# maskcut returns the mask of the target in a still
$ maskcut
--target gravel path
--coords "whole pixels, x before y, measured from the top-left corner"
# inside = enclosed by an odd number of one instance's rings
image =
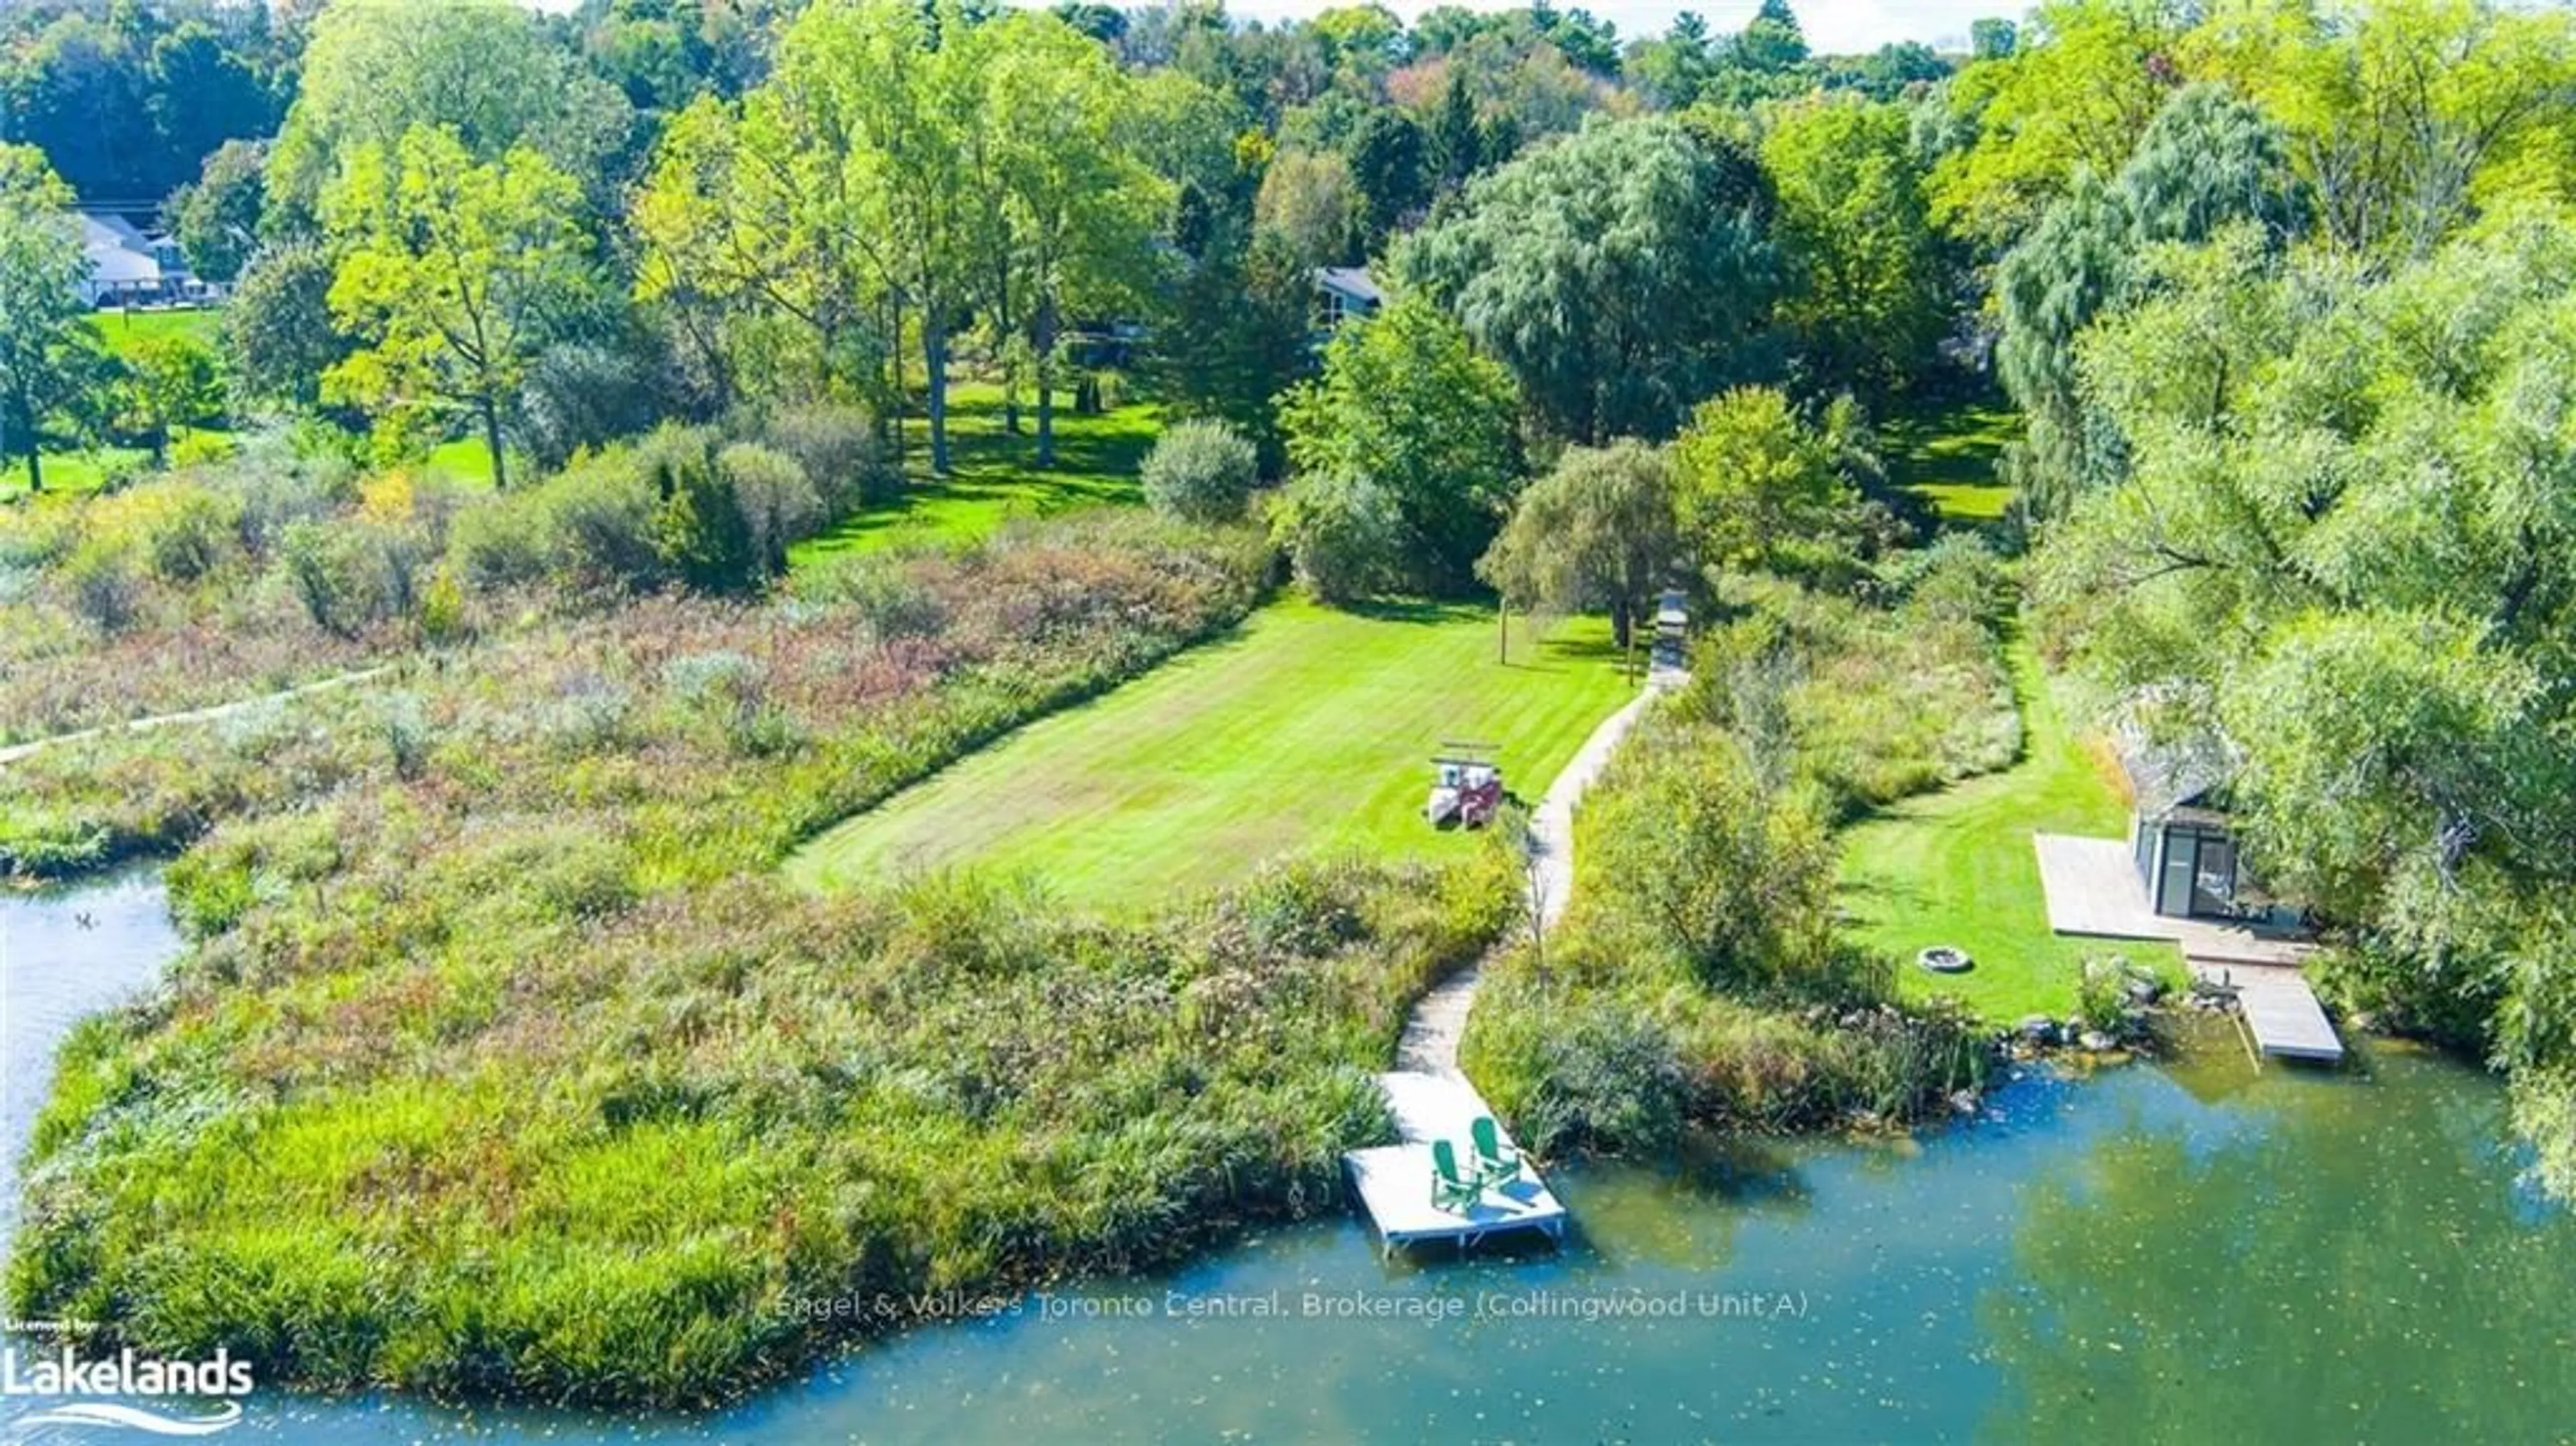
[[[1658,672],[1639,695],[1598,725],[1548,789],[1531,818],[1535,861],[1528,878],[1541,931],[1553,927],[1565,910],[1573,885],[1573,813],[1578,800],[1598,777],[1617,748],[1656,696],[1679,680],[1681,675]],[[1481,976],[1482,960],[1456,971],[1426,994],[1409,1016],[1398,1048],[1397,1070],[1458,1076],[1459,1045]]]

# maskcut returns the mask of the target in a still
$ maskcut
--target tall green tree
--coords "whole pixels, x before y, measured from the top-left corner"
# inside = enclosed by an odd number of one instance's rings
[[[2073,491],[2098,483],[2117,463],[2117,442],[2087,418],[2077,386],[2075,347],[2088,325],[2132,299],[2139,289],[2139,251],[2159,243],[2199,243],[2232,226],[2245,226],[2259,243],[2277,250],[2301,232],[2308,214],[2305,189],[2289,167],[2279,127],[2223,85],[2203,82],[2177,91],[2146,131],[2115,180],[2103,185],[2085,170],[1995,268],[1994,293],[2003,328],[1996,355],[2002,380],[2029,417],[2028,436],[2012,451],[2011,466],[2028,502],[2043,515],[2058,510]]]
[[[1598,608],[1609,613],[1617,646],[1629,648],[1638,623],[1650,615],[1659,589],[1676,576],[1687,553],[1682,536],[1677,481],[1669,452],[1629,439],[1605,449],[1569,448],[1550,471],[1522,492],[1503,531],[1477,564],[1477,573],[1498,590],[1507,606],[1559,613]]]
[[[1347,163],[1336,153],[1283,150],[1267,165],[1256,200],[1255,223],[1259,234],[1275,237],[1288,254],[1307,267],[1341,264],[1351,260],[1360,231],[1361,199]]]
[[[1857,493],[1838,470],[1825,440],[1799,418],[1784,394],[1773,388],[1737,388],[1701,403],[1673,446],[1673,461],[1687,541],[1713,566],[1804,574],[1849,560],[1855,550]]]
[[[1369,111],[1351,137],[1348,153],[1349,167],[1363,201],[1362,221],[1368,244],[1374,248],[1428,202],[1432,163],[1423,129],[1409,115],[1397,110],[1381,108]]]
[[[1398,270],[1452,312],[1485,350],[1508,365],[1551,430],[1571,440],[1597,444],[1619,435],[1669,436],[1691,403],[1722,384],[1765,371],[1771,358],[1764,341],[1779,283],[1771,190],[1757,163],[1738,149],[1670,118],[1601,123],[1527,154],[1470,185],[1459,210],[1416,233],[1398,253]]]
[[[1786,0],[1762,0],[1755,15],[1737,37],[1730,56],[1736,63],[1758,71],[1773,73],[1786,71],[1805,63],[1809,53],[1803,30]]]
[[[293,104],[270,155],[267,196],[277,226],[293,232],[313,220],[344,169],[365,151],[391,152],[417,127],[444,128],[474,161],[490,162],[524,144],[585,187],[584,197],[594,217],[613,215],[627,176],[622,160],[631,141],[632,111],[616,88],[589,71],[535,11],[507,0],[444,0],[432,5],[403,0],[331,0],[313,21]]]
[[[2576,226],[2545,211],[2518,217],[2381,277],[2336,257],[2268,251],[2245,230],[2207,247],[2162,249],[2145,299],[2101,323],[2079,348],[2084,387],[2128,452],[2119,476],[2077,497],[2037,554],[2042,622],[2114,696],[2129,698],[2151,726],[2217,732],[2244,762],[2232,787],[2249,862],[2273,888],[2311,903],[2352,931],[2341,981],[2396,1018],[2487,1015],[2480,1033],[2513,1068],[2542,1072],[2576,1066],[2576,1011],[2558,904],[2576,882],[2576,645],[2576,431],[2566,423],[2576,399]]]
[[[1781,305],[1782,318],[1794,332],[1810,381],[1828,389],[1857,389],[1881,398],[1899,389],[1924,367],[1949,322],[1950,275],[1941,243],[1930,223],[1923,171],[1915,156],[1908,115],[1893,105],[1820,97],[1782,107],[1762,140],[1761,159],[1779,200],[1779,234],[1792,284]]]
[[[45,419],[87,372],[80,364],[89,337],[76,287],[88,272],[70,191],[33,147],[0,144],[0,406],[5,406],[7,441],[23,453],[30,492],[42,491],[42,429]]]
[[[580,187],[529,146],[516,147],[492,162],[477,162],[453,132],[421,126],[406,135],[394,151],[372,148],[357,155],[325,212],[340,258],[328,299],[336,320],[365,345],[334,368],[325,390],[400,414],[423,409],[463,411],[479,423],[497,487],[507,483],[502,417],[551,330],[582,303],[593,282],[588,243],[576,223]]]
[[[1347,597],[1388,590],[1453,591],[1470,581],[1473,565],[1495,535],[1519,478],[1514,387],[1502,367],[1476,354],[1462,330],[1425,297],[1403,294],[1375,318],[1344,327],[1326,349],[1321,375],[1283,395],[1279,408],[1296,480],[1283,499],[1279,527],[1309,584],[1326,596]]]
[[[200,279],[225,285],[237,280],[259,241],[265,206],[265,147],[256,141],[226,141],[206,158],[199,178],[175,193],[167,209],[170,228],[192,273]]]
[[[1130,312],[1149,289],[1152,246],[1159,221],[1171,204],[1170,189],[1128,146],[1119,121],[1127,100],[1127,85],[1103,48],[1053,16],[1022,11],[988,26],[983,129],[999,162],[1000,215],[986,245],[1000,247],[998,313],[1013,316],[1013,277],[1025,294],[1026,337],[1036,372],[1037,466],[1055,466],[1055,394],[1061,377],[1061,338],[1069,309],[1081,308],[1095,315]]]
[[[2038,7],[2015,49],[1965,66],[1949,88],[1949,105],[1974,130],[1972,143],[1941,158],[1932,179],[1933,216],[1945,227],[1986,247],[2000,248],[2029,227],[2050,201],[2070,188],[2080,168],[2101,179],[2115,175],[2179,78],[2165,58],[2184,28],[2182,8],[2165,0],[2053,0]]]
[[[190,336],[175,334],[137,339],[122,359],[118,395],[124,424],[145,437],[156,463],[165,463],[173,436],[213,418],[221,408],[222,392],[213,350]]]
[[[349,340],[334,327],[329,300],[335,272],[331,254],[317,241],[293,241],[263,246],[248,260],[224,308],[220,329],[236,411],[272,404],[303,412],[321,404],[323,378],[351,351]]]
[[[799,223],[835,237],[835,251],[864,268],[867,283],[915,323],[923,365],[932,470],[948,472],[947,391],[952,338],[972,291],[978,196],[969,193],[970,148],[984,119],[978,81],[988,50],[961,8],[947,3],[927,12],[896,0],[825,0],[805,10],[788,30],[771,83],[807,121],[818,149],[798,163],[819,173],[805,192],[810,219]],[[777,164],[787,157],[761,155],[762,164]]]
[[[2474,218],[2483,203],[2512,195],[2572,196],[2565,158],[2576,139],[2576,118],[2566,101],[2576,83],[2576,18],[2560,7],[2515,7],[2490,0],[2376,0],[2350,9],[2303,0],[2261,0],[2217,9],[2181,43],[2181,53],[2195,74],[2222,80],[2254,100],[2287,132],[2287,150],[2316,196],[2328,241],[2354,253],[2421,257]]]

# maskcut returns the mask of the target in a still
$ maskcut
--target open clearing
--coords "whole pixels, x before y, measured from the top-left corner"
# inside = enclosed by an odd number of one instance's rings
[[[1840,897],[1857,938],[1899,956],[1904,989],[1916,998],[1938,992],[1962,996],[1983,1016],[2002,1023],[2036,1011],[2064,1017],[2075,1007],[2081,962],[2089,954],[2120,953],[2178,983],[2183,979],[2179,952],[2166,943],[2063,938],[2050,930],[2032,837],[2036,831],[2118,837],[2126,834],[2127,812],[2100,762],[2073,736],[2032,649],[2017,643],[2010,656],[2025,728],[2025,755],[2013,767],[1894,805],[1846,834]],[[1935,977],[1912,963],[1920,949],[1943,944],[1966,948],[1975,964],[1964,974]]]
[[[1989,524],[2003,518],[2012,497],[2012,488],[1998,479],[1997,464],[2003,448],[2021,433],[2022,420],[2009,404],[1996,400],[1960,403],[1891,419],[1880,428],[1891,482],[1930,502],[1946,522]]]
[[[802,567],[831,557],[907,544],[951,546],[980,540],[1014,518],[1044,516],[1092,505],[1142,502],[1140,468],[1160,427],[1153,405],[1135,401],[1093,416],[1074,412],[1071,391],[1061,392],[1055,422],[1058,466],[1042,472],[1034,467],[1035,417],[1033,398],[1022,401],[1020,434],[1006,432],[1001,391],[991,383],[958,382],[951,385],[948,422],[952,469],[946,480],[929,474],[927,426],[916,407],[904,417],[906,494],[896,501],[860,510],[826,532],[791,549],[791,566]]]
[[[1535,646],[1516,623],[1511,664],[1496,662],[1496,620],[1489,610],[1421,604],[1343,613],[1292,600],[1265,609],[1228,637],[1192,650],[1143,679],[1029,727],[814,839],[788,861],[792,879],[822,889],[879,883],[920,871],[970,864],[1036,875],[1071,906],[1108,913],[1236,880],[1261,860],[1287,852],[1357,850],[1388,857],[1458,857],[1476,846],[1473,835],[1431,829],[1417,813],[1429,781],[1429,759],[1445,739],[1496,744],[1513,793],[1532,804],[1597,723],[1633,694],[1600,620],[1572,621]]]

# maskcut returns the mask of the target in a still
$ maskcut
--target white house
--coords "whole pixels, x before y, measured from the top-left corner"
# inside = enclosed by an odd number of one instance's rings
[[[81,212],[80,219],[89,271],[79,290],[83,301],[97,308],[175,300],[193,293],[196,289],[174,241],[164,235],[145,233],[117,214],[105,212]]]

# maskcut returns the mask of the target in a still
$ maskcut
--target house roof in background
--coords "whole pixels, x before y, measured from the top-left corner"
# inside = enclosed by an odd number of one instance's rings
[[[1385,294],[1365,267],[1320,267],[1315,272],[1316,285],[1377,306],[1385,301]]]
[[[2213,729],[2194,728],[2170,735],[2152,733],[2133,717],[2114,730],[2113,741],[2139,815],[2156,819],[2183,807],[2225,808],[2224,792],[2239,770],[2242,761],[2233,746]]]

